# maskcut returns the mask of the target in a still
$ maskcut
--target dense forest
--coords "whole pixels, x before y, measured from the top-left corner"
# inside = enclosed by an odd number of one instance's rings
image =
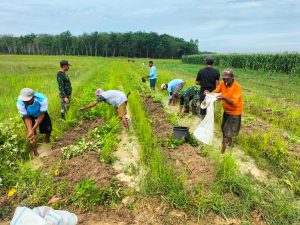
[[[175,37],[165,34],[160,35],[154,32],[147,33],[143,32],[111,33],[100,32],[86,33],[77,36],[73,35],[68,31],[56,35],[42,34],[32,34],[16,37],[12,35],[0,35],[0,54],[19,54],[52,55],[76,55],[93,56],[116,57],[120,56],[131,57],[164,58],[179,58],[183,55],[194,54],[198,53],[198,40],[185,41],[184,39]]]

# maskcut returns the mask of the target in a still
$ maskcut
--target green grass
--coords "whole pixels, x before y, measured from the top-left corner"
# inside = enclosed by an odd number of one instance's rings
[[[266,168],[270,168],[277,175],[282,178],[286,178],[285,174],[292,172],[292,177],[299,176],[300,171],[299,162],[300,157],[289,153],[288,149],[291,141],[283,137],[284,132],[297,140],[300,135],[300,107],[299,109],[300,95],[296,93],[300,86],[300,77],[290,77],[280,73],[268,73],[264,72],[239,69],[234,69],[236,79],[241,85],[243,89],[244,114],[250,115],[261,120],[268,125],[268,128],[262,127],[257,124],[254,128],[258,130],[250,135],[242,128],[241,133],[236,139],[246,152],[255,158],[258,163],[267,160],[268,164]],[[169,81],[175,78],[181,78],[185,80],[188,86],[194,84],[198,70],[204,66],[202,65],[184,64],[179,61],[170,61],[156,60],[154,64],[158,67],[159,80],[158,84]],[[220,107],[217,103],[215,115],[215,120],[219,125],[221,122],[221,116]],[[296,179],[292,179],[297,187],[299,183]],[[139,67],[138,70],[146,71],[146,68]],[[217,68],[221,71],[225,68]]]
[[[18,115],[16,102],[20,89],[27,86],[44,93],[49,98],[49,112],[53,122],[54,136],[58,136],[65,130],[83,118],[94,119],[98,117],[104,118],[108,125],[114,124],[115,109],[107,104],[100,104],[93,108],[82,113],[78,109],[96,99],[94,92],[96,88],[101,87],[105,89],[121,89],[125,92],[131,91],[128,104],[132,114],[131,121],[139,140],[141,165],[146,173],[142,183],[142,192],[146,195],[162,196],[173,207],[185,210],[187,213],[203,217],[211,211],[223,217],[233,217],[240,218],[246,225],[251,219],[251,213],[255,210],[259,211],[270,224],[299,224],[299,209],[296,202],[300,200],[295,194],[300,183],[297,175],[300,170],[296,160],[291,158],[286,148],[292,140],[296,144],[299,136],[299,102],[300,98],[296,91],[300,84],[300,79],[296,77],[284,77],[280,74],[271,74],[255,71],[235,69],[236,79],[243,87],[244,93],[245,112],[248,119],[243,121],[244,125],[255,122],[257,117],[268,124],[269,130],[259,129],[250,136],[242,132],[237,139],[240,146],[257,161],[267,161],[265,168],[270,169],[273,174],[281,178],[277,184],[259,184],[250,177],[241,175],[238,170],[233,158],[229,155],[222,159],[211,155],[209,149],[201,148],[202,154],[207,156],[216,161],[216,169],[217,178],[210,191],[205,190],[201,183],[196,187],[190,187],[187,183],[185,176],[178,176],[174,169],[172,164],[166,157],[161,143],[157,142],[148,117],[143,105],[143,95],[147,95],[151,92],[148,86],[142,83],[140,79],[149,72],[149,68],[141,64],[148,59],[139,59],[134,63],[127,64],[127,59],[118,58],[108,59],[92,57],[8,56],[0,56],[0,77],[2,81],[0,92],[0,120],[10,123],[13,128],[2,129],[0,144],[11,144],[2,154],[7,154],[9,149],[18,148],[24,151],[25,135],[25,129],[22,121]],[[163,82],[167,82],[175,78],[183,78],[188,85],[194,85],[197,72],[202,66],[184,64],[177,60],[154,60],[158,73],[157,88]],[[73,66],[68,73],[74,89],[71,108],[66,121],[59,120],[60,108],[56,78],[58,63],[63,58],[67,58]],[[32,190],[36,188],[25,182],[33,181],[41,175],[23,167],[14,166],[16,175],[10,177],[5,186],[0,189],[3,193],[15,184],[17,178]],[[113,159],[113,152],[116,148],[118,129],[112,131],[103,129],[97,131],[107,133],[104,144],[100,151],[105,157],[101,159],[110,163]],[[36,186],[38,195],[31,194],[29,199],[32,204],[44,203],[53,193],[55,186],[51,185],[43,191],[44,185],[51,183],[51,177],[43,177],[41,186]],[[221,123],[221,108],[219,104],[216,108],[216,122]],[[169,114],[167,120],[177,123],[177,117]],[[288,132],[290,139],[285,139],[277,133]],[[85,202],[76,201],[84,206],[90,205],[90,198]],[[89,187],[98,193],[98,189],[90,182]],[[166,92],[161,93],[154,99],[159,102],[163,100],[159,97]],[[8,139],[14,133],[18,134],[17,139]],[[8,161],[13,161],[14,156],[7,156]],[[9,173],[9,169],[4,171],[1,166],[1,172]],[[10,121],[9,117],[18,118]],[[98,202],[99,193],[96,197]]]

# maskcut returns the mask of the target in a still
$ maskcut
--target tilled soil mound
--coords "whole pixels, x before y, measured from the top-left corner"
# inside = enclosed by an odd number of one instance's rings
[[[111,178],[117,175],[116,171],[114,170],[112,166],[104,163],[100,162],[99,157],[99,153],[93,152],[87,152],[82,155],[72,158],[69,160],[64,161],[64,165],[62,173],[55,179],[58,181],[62,180],[66,180],[72,184],[76,184],[86,179],[91,178],[99,187],[105,186],[110,183]]]
[[[184,171],[187,175],[189,184],[193,185],[198,184],[203,181],[205,187],[209,187],[214,180],[215,176],[214,169],[214,164],[205,158],[198,154],[194,147],[188,144],[185,144],[176,149],[170,149],[166,150],[168,157],[174,161],[175,161],[175,167],[179,172]]]
[[[104,124],[106,122],[102,119],[100,117],[99,119],[93,120],[83,120],[71,130],[67,131],[57,140],[55,145],[53,146],[53,150],[54,149],[72,144],[79,138],[88,134],[88,132]]]
[[[52,147],[52,151],[51,153],[43,163],[43,167],[45,168],[52,167],[54,163],[55,164],[60,161],[61,157],[61,148],[72,144],[76,144],[76,141],[80,138],[85,136],[89,133],[88,132],[104,124],[105,122],[104,120],[99,118],[100,119],[92,120],[84,120],[80,122],[77,126],[72,129],[65,132],[64,133],[56,142]]]
[[[163,106],[159,103],[154,102],[152,98],[150,97],[149,97],[144,99],[144,107],[150,118],[153,130],[153,132],[157,137],[160,140],[164,140],[168,138],[172,135],[173,129],[172,125],[168,122],[167,115],[164,111]]]
[[[214,171],[214,164],[207,159],[203,157],[198,153],[197,149],[189,144],[185,144],[175,149],[170,149],[166,148],[165,151],[170,159],[174,162],[175,167],[179,173],[186,173],[190,184],[199,184],[199,182],[204,182],[205,187],[209,187],[213,181],[215,176]],[[172,135],[173,127],[167,120],[167,115],[160,103],[155,103],[151,97],[149,97],[144,99],[144,106],[153,124],[152,124],[155,136],[159,139],[164,140]]]

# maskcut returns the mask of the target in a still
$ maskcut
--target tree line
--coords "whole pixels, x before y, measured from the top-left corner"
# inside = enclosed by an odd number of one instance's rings
[[[112,33],[100,32],[86,33],[76,36],[71,34],[69,30],[56,35],[44,34],[36,34],[32,33],[27,35],[16,37],[12,35],[0,35],[0,54],[17,54],[50,55],[71,55],[92,56],[115,57],[121,56],[130,57],[163,58],[179,58],[183,55],[194,54],[198,54],[198,40],[194,40],[186,41],[182,38],[175,37],[165,34],[160,35],[154,32],[147,33],[143,32]]]

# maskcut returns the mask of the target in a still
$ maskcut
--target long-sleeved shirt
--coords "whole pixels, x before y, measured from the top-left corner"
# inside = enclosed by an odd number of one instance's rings
[[[155,66],[151,66],[150,70],[150,74],[149,75],[150,79],[156,79],[157,77],[156,67]]]
[[[171,80],[168,84],[168,87],[169,99],[172,99],[172,97],[173,99],[172,92],[176,91],[175,90],[178,85],[183,83],[184,81],[180,79],[173,79],[175,80]]]
[[[60,97],[63,98],[71,96],[72,92],[72,88],[70,80],[68,76],[65,72],[59,71],[57,74],[57,80],[58,84],[59,92]]]
[[[234,81],[230,87],[227,87],[223,81],[218,85],[218,87],[212,92],[219,93],[220,93],[225,97],[232,100],[234,102],[230,103],[226,102],[228,101],[222,100],[222,104],[225,112],[230,115],[241,115],[242,113],[243,106],[242,97],[242,89],[240,85],[235,81]]]
[[[200,87],[194,86],[193,86],[183,89],[176,93],[177,96],[181,96],[180,99],[180,105],[189,105],[190,100],[193,99],[193,105],[195,105],[199,99],[200,95]]]

